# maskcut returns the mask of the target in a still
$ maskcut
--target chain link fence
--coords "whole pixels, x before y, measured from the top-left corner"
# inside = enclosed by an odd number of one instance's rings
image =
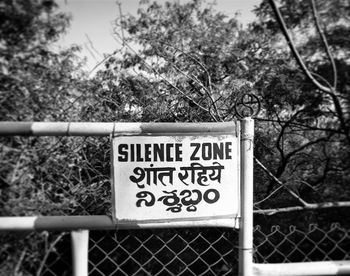
[[[238,231],[233,229],[211,228],[188,228],[182,229],[94,231],[90,231],[89,252],[89,275],[213,275],[236,275],[238,271]],[[286,227],[274,226],[269,230],[257,225],[254,230],[254,262],[259,263],[273,263],[339,260],[350,260],[350,230],[344,228],[339,224],[333,224],[329,227],[320,227],[312,223],[307,229],[300,229],[294,226]],[[40,233],[23,234],[23,233],[2,234],[1,239],[12,237],[15,246],[2,248],[0,252],[0,275],[43,275],[48,276],[71,275],[71,248],[69,232],[59,233],[50,233],[45,231]],[[36,239],[35,243],[29,241]]]
[[[110,206],[110,155],[109,138],[41,137],[15,141],[32,144],[38,143],[43,153],[38,154],[38,149],[19,150],[14,153],[2,148],[1,170],[11,171],[11,166],[16,167],[11,175],[11,191],[1,190],[0,208],[5,216],[37,215],[39,209],[41,215],[86,215],[109,214]],[[238,230],[215,228],[191,228],[189,229],[91,231],[89,247],[89,275],[236,275],[238,271]],[[254,236],[254,262],[259,263],[270,263],[339,260],[350,260],[350,250],[349,225],[343,227],[337,223],[323,227],[313,224],[305,228],[290,226],[274,226],[268,228],[264,225],[255,227]],[[44,231],[39,233],[35,232],[29,233],[0,233],[0,276],[5,275],[23,276],[30,275],[42,276],[71,275],[72,269],[70,232],[58,233]],[[284,221],[279,220],[282,225],[290,225]],[[331,217],[338,221],[338,217]]]
[[[314,224],[310,224],[308,229],[302,230],[298,229],[294,226],[284,229],[279,226],[272,226],[270,233],[263,232],[260,226],[255,226],[254,237],[254,243],[256,248],[254,257],[256,263],[276,263],[299,262],[319,261],[340,260],[350,260],[350,230],[342,227],[337,223],[333,223],[328,229],[322,228]]]
[[[171,229],[163,231],[120,231],[116,233],[108,232],[92,233],[90,241],[90,249],[89,253],[90,271],[91,275],[231,275],[236,268],[238,263],[238,233],[232,230],[214,229]]]

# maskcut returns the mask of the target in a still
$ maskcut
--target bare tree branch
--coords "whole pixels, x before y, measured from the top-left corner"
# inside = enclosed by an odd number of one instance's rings
[[[21,273],[20,272],[20,268],[22,264],[27,251],[27,248],[25,248],[22,252],[18,261],[15,267],[14,274],[14,276],[19,276],[23,274]]]
[[[336,90],[337,84],[337,70],[335,62],[333,57],[331,53],[330,52],[330,48],[328,44],[327,40],[320,26],[319,17],[317,12],[316,5],[314,0],[311,0],[313,15],[315,22],[317,30],[321,38],[325,48],[326,52],[331,63],[333,74],[333,89]]]
[[[305,201],[298,195],[288,187],[287,188],[286,184],[281,181],[268,170],[255,156],[254,159],[259,166],[260,167],[268,174],[270,178],[271,178],[277,183],[281,186],[285,188],[289,194],[290,194],[296,199],[304,206],[306,206],[309,204]]]
[[[38,276],[40,276],[42,273],[42,271],[49,255],[55,247],[58,242],[67,234],[66,232],[62,232],[50,245],[50,246],[47,250],[46,248],[46,253],[43,259],[40,264],[40,266],[36,274]]]
[[[178,93],[182,95],[198,107],[204,111],[209,113],[214,120],[217,121],[217,119],[213,114],[208,111],[210,110],[201,105],[190,96],[180,89],[166,78],[159,72],[154,68],[139,54],[127,43],[125,43],[125,47],[126,47],[131,51],[138,57],[139,57],[143,64],[151,71],[165,82],[170,86],[175,89]],[[115,34],[121,39],[118,33]]]
[[[286,123],[290,122],[289,123],[289,125],[292,126],[302,128],[305,130],[322,131],[329,132],[339,134],[346,134],[341,130],[329,128],[323,128],[315,126],[311,126],[300,123],[291,122],[287,121],[281,120],[276,120],[268,118],[256,117],[255,120],[263,122],[272,122],[279,123],[277,122]]]
[[[277,6],[274,0],[269,0],[269,2],[275,14],[277,20],[290,48],[294,57],[301,68],[310,81],[319,89],[325,92],[329,93],[333,93],[334,89],[323,85],[314,78],[312,74],[306,66],[301,57],[289,33],[283,18],[278,7]]]
[[[222,116],[220,113],[215,101],[214,100],[212,96],[213,89],[212,88],[212,82],[210,74],[208,70],[204,64],[199,60],[191,54],[185,52],[181,49],[164,41],[157,41],[160,43],[167,46],[172,48],[176,51],[180,51],[182,55],[184,55],[193,61],[202,68],[202,69],[205,73],[207,77],[208,84],[208,88],[204,86],[202,82],[201,82],[194,76],[189,75],[178,68],[174,63],[175,62],[170,62],[175,69],[188,78],[192,80],[196,83],[201,86],[207,95],[211,102],[211,106],[213,106],[216,114],[221,121],[223,121]]]
[[[121,21],[123,16],[122,14],[122,10],[121,5],[122,5],[120,1],[117,1],[117,3],[119,11],[120,19],[119,17],[120,25],[121,32],[123,44],[121,45],[125,46],[125,40],[124,31]]]
[[[268,209],[260,210],[254,210],[254,214],[271,215],[277,214],[279,213],[283,213],[295,211],[300,211],[322,209],[337,208],[342,207],[340,208],[346,207],[350,207],[350,201],[342,201],[338,202],[334,202],[314,203],[308,203],[304,206],[295,206],[279,208]]]
[[[275,191],[262,200],[254,204],[255,206],[263,202],[269,198],[282,187],[284,188],[295,198],[303,205],[301,206],[294,206],[278,208],[262,209],[254,210],[254,214],[271,215],[295,211],[302,211],[309,210],[324,209],[344,207],[350,207],[350,201],[329,202],[315,203],[309,203],[305,201],[282,182],[271,173],[258,159],[254,157],[254,159],[259,166],[276,182],[281,186],[275,190]]]
[[[330,86],[325,86],[315,79],[314,74],[307,68],[300,55],[289,33],[283,18],[278,7],[277,6],[274,0],[268,0],[271,6],[282,31],[282,32],[286,39],[290,49],[294,57],[304,73],[307,77],[317,88],[331,96],[335,107],[336,112],[340,122],[340,124],[345,133],[347,139],[350,144],[350,139],[349,128],[346,123],[342,106],[337,96],[337,91],[336,93],[335,87]],[[328,56],[331,56],[328,45],[327,41],[322,32],[320,32],[323,41],[326,48],[327,48],[327,52]],[[318,19],[315,6],[314,5],[313,10],[317,27],[320,31],[320,25],[319,27]],[[335,64],[333,58],[331,58],[332,67],[334,72]],[[336,84],[336,77],[333,82]],[[336,69],[334,74],[336,74]]]

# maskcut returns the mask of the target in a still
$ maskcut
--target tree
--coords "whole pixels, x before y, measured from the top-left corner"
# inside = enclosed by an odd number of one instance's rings
[[[332,91],[324,79],[330,79],[334,65],[328,64],[327,59],[331,54],[321,55],[322,44],[316,37],[318,28],[310,20],[311,16],[319,17],[312,7],[305,13],[305,2],[283,2],[281,7],[297,35],[300,50],[307,63],[308,68],[313,68],[313,80],[301,70],[293,57],[289,53],[287,45],[281,41],[281,35],[277,35],[278,27],[274,22],[275,18],[267,3],[263,2],[256,11],[260,18],[245,31],[235,19],[229,19],[222,14],[215,12],[212,6],[206,6],[200,1],[192,1],[182,5],[178,3],[166,3],[161,5],[144,1],[137,17],[123,16],[116,21],[115,32],[116,38],[125,48],[106,59],[106,69],[99,72],[96,78],[96,95],[101,103],[98,113],[109,120],[166,121],[222,121],[235,119],[234,105],[237,98],[245,92],[255,93],[261,98],[263,109],[258,118],[256,150],[257,166],[256,207],[269,210],[256,212],[267,214],[292,210],[297,203],[296,209],[329,208],[335,205],[317,203],[347,200],[349,193],[345,186],[348,181],[348,126],[348,94],[345,74],[337,72],[337,92]],[[329,46],[337,49],[335,61],[338,67],[347,68],[347,63],[342,57],[349,52],[338,32],[334,31],[335,38],[329,39],[337,44]],[[324,5],[324,10],[332,5],[331,14],[326,14],[334,30],[339,30],[343,15],[338,14],[338,19],[332,16],[332,11],[336,10],[339,3]],[[324,87],[329,87],[324,91],[314,86],[315,80]],[[294,207],[280,210],[275,207]],[[92,117],[91,112],[86,114],[87,118]],[[282,198],[284,205],[280,204]]]
[[[53,50],[53,44],[68,26],[69,19],[66,15],[56,12],[57,7],[54,1],[46,0],[21,0],[13,1],[8,0],[0,2],[0,119],[4,121],[39,121],[78,120],[81,107],[80,103],[85,99],[84,91],[88,83],[79,68],[81,61],[76,58],[75,54],[79,49],[75,46],[58,52]],[[75,190],[82,191],[83,196],[88,197],[84,192],[88,192],[84,186],[78,188],[74,186],[83,184],[76,180],[81,172],[75,166],[80,155],[74,150],[81,141],[68,138],[26,137],[2,137],[0,141],[0,207],[2,216],[22,216],[46,214],[66,214],[72,212],[73,206],[79,206],[79,202],[83,201],[82,197],[66,196]],[[2,233],[0,242],[4,245],[0,251],[1,274],[13,274],[23,258],[18,257],[26,254],[27,264],[27,270],[35,269],[34,265],[40,263],[42,252],[31,252],[31,247],[35,247],[38,241],[30,243],[20,239],[16,234]],[[65,173],[71,173],[72,177],[71,182],[61,181],[69,174]],[[47,239],[45,233],[35,237],[43,240]],[[31,234],[26,239],[34,239]],[[17,263],[16,257],[21,260]]]
[[[182,5],[176,2],[161,5],[144,1],[137,17],[123,16],[116,21],[116,38],[124,45],[122,49],[107,57],[105,67],[89,82],[84,105],[79,105],[82,109],[80,120],[114,121],[222,121],[235,119],[235,100],[246,92],[253,92],[261,98],[264,109],[258,119],[256,155],[257,159],[257,182],[264,183],[257,188],[257,206],[262,209],[279,206],[280,199],[292,194],[292,199],[284,202],[288,206],[296,201],[308,208],[315,208],[308,203],[321,203],[326,194],[331,200],[345,200],[349,191],[339,194],[339,187],[343,188],[347,180],[348,140],[348,98],[346,78],[338,72],[334,87],[340,87],[335,91],[315,91],[314,80],[325,87],[330,86],[323,79],[329,79],[328,71],[335,70],[333,65],[329,66],[324,58],[328,56],[317,55],[309,58],[307,66],[314,69],[313,80],[300,70],[277,34],[278,29],[266,1],[256,10],[260,20],[244,30],[235,18],[231,19],[198,1],[188,2]],[[300,50],[307,57],[312,53],[319,53],[320,43],[314,43],[318,24],[309,25],[312,14],[318,19],[317,9],[310,7],[310,12],[304,12],[305,2],[294,4],[282,1],[281,9],[293,28],[299,32]],[[76,163],[76,156],[71,162],[82,165],[85,173],[76,183],[84,181],[86,176],[90,184],[96,173],[92,167],[107,167],[107,160],[102,153],[95,153],[96,147],[92,145],[83,152],[86,156],[91,155],[100,156],[102,161],[97,158],[91,163],[86,158]],[[335,63],[344,67],[348,66],[341,56],[347,53],[348,48],[342,44],[339,32],[334,31],[335,46],[338,58]],[[44,101],[39,107],[34,104],[39,118],[49,118],[44,109],[57,107]],[[73,101],[72,91],[66,87],[62,100],[69,98],[69,103],[63,104],[69,111]],[[341,15],[338,20],[330,15],[334,30],[339,30]],[[98,142],[99,147],[108,147],[104,142]],[[83,84],[71,81],[76,88]],[[299,16],[290,15],[289,10],[293,10]],[[38,41],[31,36],[33,46]],[[285,189],[276,199],[276,195],[282,191],[279,186]],[[35,86],[30,81],[25,87]],[[282,209],[263,212],[274,213]],[[42,102],[46,96],[38,96]],[[78,100],[83,96],[78,93]]]
[[[257,9],[258,20],[244,30],[236,18],[229,18],[201,0],[194,0],[181,4],[177,1],[160,4],[143,1],[137,16],[121,16],[116,20],[115,37],[123,47],[105,58],[105,68],[88,81],[79,70],[79,61],[74,56],[75,47],[58,53],[50,50],[50,45],[67,28],[68,18],[61,14],[56,14],[54,1],[17,1],[0,3],[0,94],[0,115],[2,120],[47,120],[199,122],[236,120],[235,101],[245,93],[252,93],[259,97],[263,108],[257,119],[255,153],[256,151],[255,197],[257,213],[268,214],[298,210],[334,207],[333,200],[347,207],[350,191],[348,185],[350,172],[349,159],[349,64],[348,21],[349,6],[344,2],[318,1],[310,5],[304,1],[280,1],[280,9],[287,25],[295,35],[289,42],[297,41],[294,56],[290,55],[288,44],[283,42],[273,11],[265,0]],[[0,173],[2,215],[62,214],[105,214],[109,212],[110,202],[109,164],[109,139],[31,138],[2,138]],[[327,26],[326,35],[322,35],[321,26]],[[313,16],[316,20],[316,25],[310,21]],[[299,215],[288,215],[291,220]]]
[[[56,6],[55,1],[42,1],[6,1],[0,6],[1,19],[0,23],[1,29],[0,33],[1,41],[0,68],[1,98],[0,115],[2,120],[62,120],[65,116],[64,109],[70,105],[70,99],[78,93],[79,84],[75,75],[79,74],[77,69],[80,65],[74,54],[79,48],[73,47],[57,53],[51,50],[51,46],[65,30],[68,25],[69,18],[62,13],[52,14]]]
[[[249,89],[250,83],[245,77],[247,69],[244,63],[244,51],[235,46],[243,31],[236,19],[229,19],[221,13],[216,13],[211,6],[204,6],[201,1],[191,1],[182,5],[178,3],[167,2],[162,6],[156,3],[143,2],[137,18],[130,16],[121,18],[115,28],[116,38],[125,46],[120,53],[109,58],[106,63],[106,69],[100,71],[96,78],[99,83],[98,94],[108,114],[115,114],[113,119],[126,119],[126,113],[131,120],[151,121],[220,121],[232,119],[234,114],[233,104],[235,99],[234,94]]]
[[[80,49],[76,46],[57,52],[52,50],[52,45],[66,29],[70,19],[64,14],[54,12],[57,7],[54,1],[44,0],[46,1],[34,0],[30,1],[6,1],[0,5],[0,33],[2,50],[0,54],[0,89],[1,93],[0,110],[0,120],[16,120],[20,121],[33,120],[41,121],[78,120],[81,106],[78,102],[83,100],[85,96],[82,92],[88,82],[83,82],[84,74],[79,69],[81,63],[74,53]],[[53,201],[60,201],[56,198],[59,188],[56,184],[44,189],[51,190],[53,193],[42,193],[42,188],[50,185],[55,178],[52,174],[62,175],[60,169],[61,160],[66,158],[74,164],[76,156],[69,154],[70,150],[59,145],[61,140],[65,140],[69,146],[74,147],[74,143],[67,139],[27,138],[10,137],[2,139],[1,164],[0,177],[2,189],[2,212],[13,215],[23,213],[26,209],[33,210],[31,206],[36,205],[38,212],[47,213],[52,207],[62,209]],[[35,197],[24,199],[28,193],[36,194],[41,200]],[[66,153],[69,157],[64,157]]]
[[[349,46],[346,42],[347,37],[339,35],[339,31],[345,34],[349,31],[349,24],[344,24],[346,18],[343,13],[335,13],[338,9],[348,13],[350,7],[345,3],[340,1],[332,2],[320,1],[316,2],[295,1],[281,1],[278,9],[274,1],[264,1],[256,11],[259,16],[259,21],[252,26],[255,31],[267,33],[276,39],[271,40],[274,45],[285,58],[273,74],[267,77],[264,81],[259,83],[267,113],[261,120],[271,123],[276,134],[272,136],[277,138],[271,140],[276,150],[270,154],[270,161],[266,162],[270,168],[275,167],[274,174],[269,185],[265,186],[267,198],[271,198],[272,190],[281,185],[289,191],[301,206],[281,209],[272,209],[263,213],[271,213],[301,209],[325,208],[337,206],[349,206],[348,202],[343,202],[339,204],[323,203],[327,201],[349,200],[349,191],[346,184],[349,180],[349,88],[346,73],[349,69],[349,64],[345,58],[349,53]],[[282,43],[277,22],[279,22],[288,44]],[[288,33],[286,25],[293,31],[292,36]],[[291,49],[293,57],[289,56],[288,45]],[[276,101],[276,97],[283,97],[283,101]],[[273,145],[264,146],[273,150]],[[321,25],[329,27],[323,31]]]

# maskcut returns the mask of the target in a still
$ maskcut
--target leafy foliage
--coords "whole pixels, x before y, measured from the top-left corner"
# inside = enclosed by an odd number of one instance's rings
[[[268,2],[264,0],[256,10],[258,19],[246,28],[242,27],[237,18],[229,18],[204,1],[194,0],[181,4],[177,1],[167,2],[162,5],[155,2],[143,1],[136,16],[124,16],[115,20],[115,37],[124,46],[106,57],[105,67],[89,80],[80,68],[82,63],[74,54],[80,49],[74,46],[59,52],[53,51],[51,45],[68,27],[69,19],[65,14],[56,13],[54,0],[4,1],[0,6],[0,119],[15,121],[37,120],[44,121],[122,121],[195,122],[228,121],[237,119],[234,107],[236,100],[245,93],[252,93],[260,98],[263,108],[257,119],[255,154],[262,166],[256,166],[255,179],[255,200],[257,210],[316,203],[348,200],[350,195],[349,183],[350,170],[349,47],[349,5],[344,1],[316,1],[317,15],[328,42],[324,43],[315,24],[314,10],[308,1],[280,1],[279,6],[286,24],[292,33],[298,51],[314,78],[326,87],[334,87],[329,91],[321,90],[308,78],[290,53]],[[88,138],[6,137],[1,140],[0,165],[1,215],[107,214],[110,206],[109,155],[109,139]],[[301,223],[326,219],[318,213],[309,212]],[[299,219],[297,213],[287,217],[278,216],[278,220]],[[333,66],[327,50],[332,53],[337,71]],[[335,219],[336,213],[330,213],[331,219]]]
[[[267,0],[263,2],[256,10],[259,17],[258,22],[252,24],[253,30],[259,33],[264,32],[270,34],[270,40],[280,53],[285,54],[285,59],[273,67],[276,71],[271,77],[269,81],[259,81],[258,85],[266,108],[266,117],[262,119],[269,122],[274,133],[273,137],[265,147],[272,150],[273,154],[266,163],[270,167],[276,167],[274,174],[307,201],[316,202],[343,200],[348,200],[350,194],[347,188],[349,170],[349,91],[348,81],[343,72],[349,71],[349,64],[344,57],[349,55],[349,46],[346,40],[346,36],[341,37],[337,31],[341,27],[346,35],[349,26],[344,15],[349,12],[349,7],[345,2],[339,1],[330,2],[318,0],[316,5],[322,26],[326,26],[325,31],[329,46],[324,44],[316,27],[311,2],[299,1],[280,1],[280,9],[287,26],[292,30],[294,39],[298,49],[307,66],[321,83],[327,86],[332,86],[328,83],[335,83],[336,90],[331,93],[323,91],[313,85],[289,56],[286,43],[281,43],[282,36],[278,33],[279,28]],[[336,64],[337,72],[331,65],[327,54],[327,50],[332,52]],[[265,195],[271,193],[276,184],[273,180],[269,185]],[[334,11],[341,8],[342,12],[335,15]],[[337,38],[335,42],[335,32]]]
[[[215,12],[211,6],[203,6],[202,1],[191,1],[182,5],[175,2],[164,3],[164,7],[155,3],[140,7],[137,18],[132,16],[123,17],[115,29],[123,28],[124,37],[116,33],[126,46],[119,53],[108,60],[105,68],[96,76],[100,89],[99,95],[103,105],[107,107],[108,117],[114,120],[127,119],[126,114],[130,115],[128,120],[149,121],[194,121],[215,121],[233,119],[233,95],[232,90],[247,89],[251,83],[243,77],[247,70],[244,64],[244,51],[236,47],[236,42],[240,39],[243,31],[236,19],[228,19],[225,15]],[[109,114],[116,114],[113,119]]]
[[[305,75],[289,52],[288,46],[284,41],[266,0],[256,10],[259,19],[246,29],[242,28],[237,20],[216,12],[212,6],[205,6],[202,1],[191,1],[184,4],[173,2],[162,5],[145,1],[137,16],[126,16],[116,20],[115,35],[125,47],[107,60],[105,70],[101,70],[96,77],[96,95],[101,104],[97,112],[100,120],[157,121],[185,122],[198,121],[225,121],[235,119],[234,106],[236,99],[245,92],[254,93],[261,98],[263,109],[257,120],[256,156],[280,182],[270,177],[260,167],[256,168],[256,199],[258,208],[283,207],[302,203],[301,198],[310,203],[345,200],[350,196],[347,188],[349,151],[348,88],[346,74],[349,64],[343,57],[349,52],[345,37],[339,36],[339,27],[347,31],[350,27],[344,23],[344,14],[338,14],[336,18],[325,10],[334,10],[345,4],[338,2],[333,4],[323,1],[317,3],[323,23],[328,26],[330,48],[334,53],[336,66],[345,70],[337,70],[337,93],[321,92]],[[312,18],[313,12],[311,5],[302,1],[292,2],[282,1],[279,5],[287,24],[293,30],[298,48],[307,65],[321,83],[328,86],[327,80],[332,83],[333,70]],[[91,108],[84,116],[93,119],[95,109]],[[289,190],[296,195],[291,197]],[[338,35],[334,39],[333,31]],[[278,188],[282,184],[286,189]]]
[[[6,1],[0,5],[0,40],[2,50],[0,54],[0,120],[13,120],[17,121],[36,120],[44,121],[73,120],[79,118],[79,101],[75,100],[78,96],[82,98],[82,89],[86,87],[86,83],[82,82],[83,72],[79,71],[80,62],[75,56],[75,52],[80,49],[74,47],[58,52],[52,51],[51,46],[65,30],[68,25],[69,18],[63,14],[54,12],[56,5],[53,1]],[[56,175],[64,175],[66,169],[63,165],[69,167],[75,164],[77,156],[71,152],[77,144],[68,139],[27,138],[9,137],[2,138],[1,163],[0,177],[2,190],[1,199],[2,214],[21,215],[28,215],[40,212],[41,214],[60,213],[70,205],[72,199],[66,198],[60,191],[66,184],[57,182]],[[62,141],[67,143],[66,147],[61,145]]]

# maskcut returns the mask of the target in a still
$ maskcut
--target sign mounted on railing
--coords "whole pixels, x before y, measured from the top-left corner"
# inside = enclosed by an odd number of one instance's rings
[[[113,138],[113,204],[114,218],[118,220],[118,224],[128,224],[133,227],[206,226],[216,226],[237,227],[236,220],[239,214],[239,136],[235,133],[207,133],[191,135],[182,132],[181,134],[151,134],[147,136],[118,136]]]

